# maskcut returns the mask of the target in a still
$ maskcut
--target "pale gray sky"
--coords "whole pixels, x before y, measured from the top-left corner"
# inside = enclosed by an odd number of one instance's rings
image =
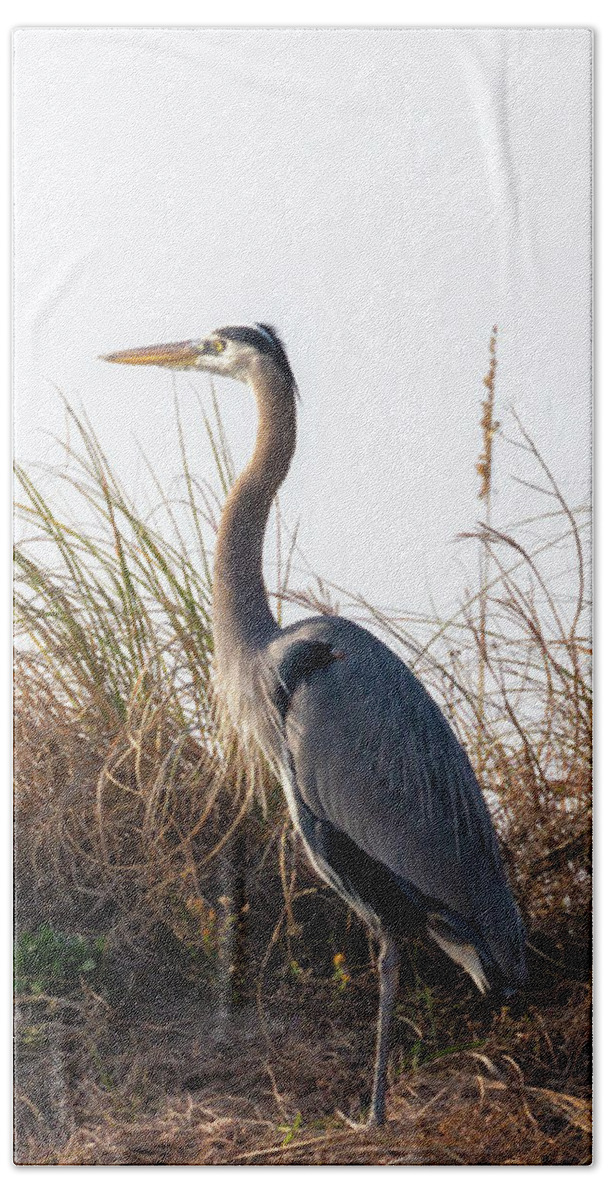
[[[56,453],[43,430],[64,431],[56,388],[85,407],[120,477],[138,485],[136,438],[167,482],[180,469],[173,429],[172,380],[166,371],[111,367],[96,356],[126,346],[191,337],[230,321],[272,321],[284,337],[301,390],[299,447],[281,502],[288,521],[301,517],[301,545],[319,573],[395,608],[426,608],[429,594],[441,605],[452,603],[462,584],[456,535],[480,516],[474,465],[481,447],[478,425],[491,326],[499,323],[498,415],[506,424],[513,403],[574,503],[587,495],[589,474],[590,356],[590,33],[580,29],[131,29],[123,28],[20,29],[15,37],[16,437],[19,458],[52,460]],[[218,389],[234,455],[243,463],[254,434],[254,406],[242,386],[220,381]],[[514,456],[500,445],[495,506],[497,520],[521,516],[521,492],[508,482]],[[193,404],[189,441],[199,474],[210,469]],[[175,378],[188,413],[189,376]]]

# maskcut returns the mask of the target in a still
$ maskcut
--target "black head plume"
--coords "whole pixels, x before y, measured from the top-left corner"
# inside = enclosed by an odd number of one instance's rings
[[[262,353],[270,355],[290,382],[296,395],[298,395],[297,385],[282,341],[274,327],[269,324],[258,323],[254,326],[228,326],[216,330],[217,335],[233,341],[239,341],[253,346]]]

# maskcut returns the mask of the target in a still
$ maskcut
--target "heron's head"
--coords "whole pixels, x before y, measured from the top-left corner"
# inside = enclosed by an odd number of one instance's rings
[[[210,372],[246,382],[250,381],[261,368],[278,370],[295,387],[295,382],[283,344],[272,326],[263,324],[252,326],[228,326],[216,329],[202,338],[176,343],[156,345],[122,351],[103,356],[105,361],[138,365],[154,365],[174,370],[193,370]]]

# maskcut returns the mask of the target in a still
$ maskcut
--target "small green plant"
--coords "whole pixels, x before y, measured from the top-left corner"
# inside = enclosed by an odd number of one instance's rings
[[[20,1041],[22,1046],[39,1051],[47,1042],[47,1030],[44,1025],[25,1025],[20,1032]]]
[[[303,1122],[301,1112],[298,1112],[295,1117],[294,1121],[290,1124],[285,1124],[278,1126],[278,1131],[284,1134],[281,1144],[283,1146],[289,1145],[293,1140],[302,1127]]]
[[[39,995],[45,992],[62,992],[72,989],[83,976],[93,976],[99,973],[106,949],[106,940],[103,936],[91,939],[79,934],[67,934],[57,930],[48,924],[43,924],[33,931],[19,934],[15,946],[15,991],[19,994]]]
[[[304,973],[302,968],[295,959],[291,959],[289,963],[289,977],[292,982],[300,982]]]

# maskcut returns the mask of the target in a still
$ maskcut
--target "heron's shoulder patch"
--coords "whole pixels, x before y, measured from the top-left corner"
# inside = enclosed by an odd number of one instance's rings
[[[344,651],[334,647],[329,642],[322,640],[308,640],[302,639],[293,642],[288,646],[276,666],[276,685],[273,697],[273,701],[283,720],[286,718],[291,700],[299,685],[316,672],[328,667],[331,663],[345,657]]]

